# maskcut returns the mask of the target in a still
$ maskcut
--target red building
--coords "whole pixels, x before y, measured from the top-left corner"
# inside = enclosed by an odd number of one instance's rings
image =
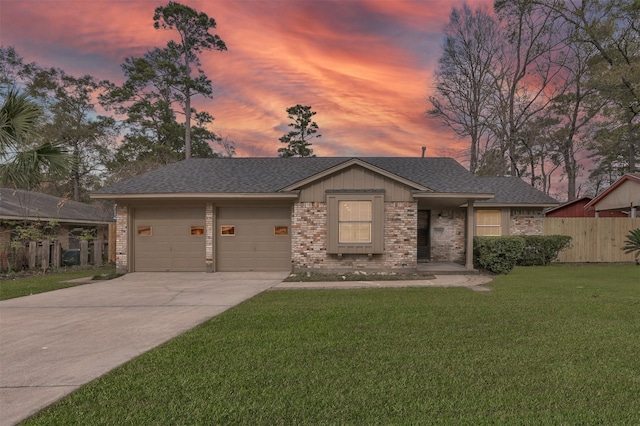
[[[584,197],[570,202],[564,203],[556,207],[549,209],[545,214],[546,217],[595,217],[595,209],[590,207],[586,208],[584,207],[593,199],[589,197]],[[601,211],[598,217],[629,217],[628,215],[620,211]]]

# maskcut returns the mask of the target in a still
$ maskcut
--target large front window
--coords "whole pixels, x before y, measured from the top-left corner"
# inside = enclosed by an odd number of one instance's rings
[[[372,201],[339,201],[339,243],[371,243],[372,219]]]
[[[502,236],[502,214],[501,210],[476,210],[476,236]]]
[[[373,254],[384,253],[384,190],[372,190],[370,191],[327,191],[327,252],[333,254]]]

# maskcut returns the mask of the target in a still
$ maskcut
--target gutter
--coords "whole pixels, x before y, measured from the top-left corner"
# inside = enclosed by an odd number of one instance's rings
[[[124,200],[168,200],[179,199],[198,200],[221,199],[243,200],[258,199],[256,200],[275,199],[297,199],[299,196],[299,191],[291,191],[289,192],[267,193],[157,193],[135,194],[112,194],[94,193],[90,194],[90,198],[95,199]]]

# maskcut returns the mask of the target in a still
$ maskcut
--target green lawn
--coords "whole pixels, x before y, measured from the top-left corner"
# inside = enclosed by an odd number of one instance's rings
[[[603,266],[556,266],[519,268],[489,284],[493,292],[474,292],[465,288],[427,288],[275,291],[262,294],[122,366],[41,412],[26,424],[112,425],[117,424],[232,424],[261,425],[296,424],[359,424],[552,425],[597,424],[640,425],[640,267],[629,265]]]
[[[56,273],[49,273],[42,275],[35,275],[27,277],[7,278],[0,278],[0,300],[4,300],[34,294],[85,284],[85,282],[76,283],[64,282],[66,281],[84,277],[92,277],[99,274],[111,274],[115,273],[115,268],[103,268],[99,269],[90,269],[72,270]]]

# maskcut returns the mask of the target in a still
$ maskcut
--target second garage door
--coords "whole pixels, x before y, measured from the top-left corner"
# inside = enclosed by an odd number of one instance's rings
[[[264,271],[291,270],[291,239],[290,235],[291,207],[219,207],[217,217],[216,241],[217,271]]]

